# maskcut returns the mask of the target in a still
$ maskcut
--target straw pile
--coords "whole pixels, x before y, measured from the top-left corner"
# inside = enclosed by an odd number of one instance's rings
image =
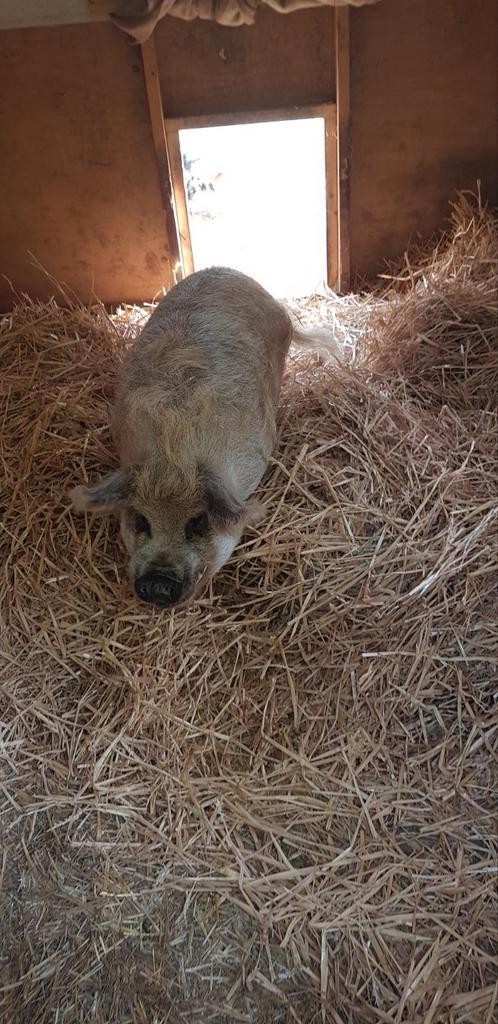
[[[496,740],[497,584],[497,227],[490,214],[460,199],[450,235],[434,253],[416,252],[378,294],[316,300],[300,314],[334,321],[352,357],[344,367],[320,366],[297,355],[290,362],[282,401],[280,443],[262,495],[268,512],[199,605],[173,614],[139,606],[129,592],[115,523],[72,516],[64,493],[86,473],[90,478],[115,464],[106,423],[120,351],[137,329],[138,316],[21,300],[2,325],[2,474],[1,813],[3,845],[0,941],[0,1018],[6,1024],[322,1024],[490,1024],[497,1006],[493,749]]]

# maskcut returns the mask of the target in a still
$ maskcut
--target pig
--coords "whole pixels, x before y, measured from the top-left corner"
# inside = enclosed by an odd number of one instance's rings
[[[111,416],[112,431],[121,466],[91,486],[80,485],[70,493],[76,510],[119,514],[123,541],[128,553],[128,574],[138,599],[161,608],[179,607],[200,596],[209,582],[230,557],[247,526],[261,518],[261,506],[252,498],[269,464],[276,439],[276,418],[286,357],[292,340],[307,344],[307,334],[296,329],[284,307],[254,280],[235,270],[219,267],[199,271],[181,281],[161,300],[125,358]]]

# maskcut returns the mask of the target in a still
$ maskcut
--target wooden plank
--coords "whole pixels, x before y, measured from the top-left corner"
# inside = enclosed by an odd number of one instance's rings
[[[166,132],[170,157],[171,177],[178,222],[180,247],[181,251],[184,274],[188,275],[194,272],[194,264],[186,198],[184,184],[182,159],[178,131],[166,121]]]
[[[54,285],[33,265],[30,252],[55,279],[64,282],[86,303],[96,297],[107,303],[150,300],[170,282],[170,264],[155,154],[152,139],[140,51],[109,23],[52,28],[24,29],[0,33],[0,188],[3,197],[0,240],[0,307],[8,310],[14,300],[6,276],[16,289],[44,299],[55,291]]]
[[[177,282],[186,272],[182,264],[182,256],[172,183],[171,162],[165,128],[157,65],[157,58],[154,40],[152,36],[141,46],[141,50],[153,141],[156,155],[165,222],[165,227],[171,262],[171,275],[170,286]]]
[[[337,173],[338,217],[338,277],[337,286],[339,290],[345,292],[350,289],[350,175],[351,151],[350,102],[350,55],[349,12],[348,8],[335,8],[335,48],[337,123],[336,141],[337,147],[336,169]]]
[[[455,189],[475,189],[479,178],[483,197],[493,204],[497,202],[498,133],[497,124],[498,6],[495,0],[448,0],[444,4],[428,0],[384,0],[378,4],[351,11],[351,119],[352,147],[350,220],[352,273],[360,279],[371,278],[385,269],[385,260],[400,257],[411,237],[428,237],[448,223],[450,201],[455,198]]]
[[[330,105],[325,118],[325,155],[326,189],[327,243],[327,281],[330,288],[336,290],[340,290],[340,279],[339,274],[340,262],[339,239],[338,204],[338,156],[337,133],[337,111],[335,105]]]
[[[283,16],[262,6],[257,13],[255,24],[234,29],[198,19],[188,23],[168,16],[158,24],[155,33],[164,110],[167,118],[194,115],[269,109],[335,101],[334,36],[334,10],[328,7],[305,10]]]
[[[0,0],[0,29],[11,29],[73,24],[108,20],[110,13],[116,13],[119,9],[119,0]]]
[[[168,130],[180,131],[187,129],[231,126],[241,124],[254,124],[270,122],[280,120],[294,120],[314,118],[325,118],[336,113],[336,108],[334,102],[320,104],[273,108],[261,110],[241,111],[188,116],[166,119]]]

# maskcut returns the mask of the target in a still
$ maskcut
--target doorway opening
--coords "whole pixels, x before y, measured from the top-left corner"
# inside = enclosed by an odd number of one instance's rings
[[[330,209],[330,190],[327,186],[327,126],[325,116],[305,116],[303,111],[298,117],[252,118],[251,123],[189,125],[185,122],[178,126],[178,152],[192,270],[214,265],[227,265],[251,275],[278,298],[291,299],[310,295],[330,279],[330,223],[337,211]]]

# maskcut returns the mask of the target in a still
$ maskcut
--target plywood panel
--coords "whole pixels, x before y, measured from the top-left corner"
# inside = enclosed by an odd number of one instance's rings
[[[251,110],[327,102],[335,100],[334,35],[334,13],[331,7],[297,12],[283,16],[268,10],[259,9],[255,25],[233,29],[203,21],[184,22],[173,18],[165,18],[158,26],[155,34],[165,116],[172,117]]]
[[[419,232],[425,237],[443,225],[448,215],[448,201],[456,188],[473,188],[480,177],[484,195],[496,203],[498,152],[497,112],[498,4],[493,0],[385,0],[377,6],[351,10],[351,115],[352,151],[350,208],[351,222],[351,265],[355,274],[372,276],[382,268],[384,259],[402,254],[410,236]]]
[[[16,288],[43,297],[54,288],[31,266],[29,250],[54,277],[67,283],[85,302],[94,295],[106,302],[149,299],[171,278],[163,210],[139,49],[122,33],[109,24],[96,24],[0,32],[0,192],[3,197],[0,213],[0,274],[6,275]],[[0,304],[4,309],[12,304],[12,294],[5,280],[0,276]]]
[[[0,30],[68,24],[76,24],[93,21],[107,20],[111,12],[115,11],[119,4],[119,0],[24,0],[17,2],[10,0],[0,0]]]

